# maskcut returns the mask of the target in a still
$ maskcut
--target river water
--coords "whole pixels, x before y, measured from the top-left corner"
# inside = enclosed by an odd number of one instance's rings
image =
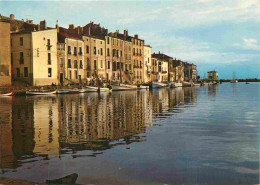
[[[44,182],[76,173],[78,177],[76,183],[81,184],[233,184],[259,184],[260,103],[260,83],[240,83],[234,84],[224,83],[217,86],[165,89],[104,93],[89,93],[76,95],[0,97],[0,177],[7,177],[37,182]]]

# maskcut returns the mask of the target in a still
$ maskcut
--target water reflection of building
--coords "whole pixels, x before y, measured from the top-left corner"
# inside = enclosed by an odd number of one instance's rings
[[[184,104],[196,102],[196,88],[178,88],[176,89],[164,89],[152,91],[139,91],[125,92],[105,93],[97,94],[93,93],[78,95],[44,96],[34,97],[17,97],[3,101],[1,100],[0,108],[1,134],[0,138],[1,150],[1,168],[16,168],[19,160],[29,158],[35,155],[43,155],[60,154],[71,149],[74,151],[85,150],[105,150],[119,144],[126,144],[143,141],[137,134],[145,132],[147,126],[152,126],[159,119],[164,119],[174,114],[185,110]]]
[[[217,96],[218,88],[218,86],[216,85],[211,85],[209,86],[208,87],[208,96]]]
[[[12,135],[12,101],[11,97],[0,98],[0,110],[1,114],[0,119],[0,167],[1,169],[5,168],[9,168],[13,167],[12,162],[13,162],[15,157],[13,153],[12,146],[13,146]]]

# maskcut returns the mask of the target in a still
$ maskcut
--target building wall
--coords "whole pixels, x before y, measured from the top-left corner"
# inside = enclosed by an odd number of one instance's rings
[[[112,40],[111,42],[111,37],[107,36],[105,38],[105,53],[106,69],[106,81],[112,80],[112,49],[111,44]]]
[[[38,86],[55,84],[59,84],[57,77],[58,73],[57,52],[57,29],[53,29],[49,30],[44,30],[30,33],[32,34],[32,56],[31,56],[33,63],[33,85]],[[49,64],[48,58],[49,52],[51,55],[51,61]],[[47,44],[49,38],[50,40],[50,46],[49,48]],[[49,73],[49,69],[51,69],[51,73]]]
[[[33,66],[31,52],[31,33],[15,33],[11,34],[11,42],[12,44],[11,49],[12,47],[11,54],[13,59],[12,60],[12,66],[11,71],[12,75],[12,79],[16,81],[22,81],[31,84],[33,83],[32,78],[33,80]],[[25,68],[29,69],[28,70],[28,75],[25,75]],[[39,52],[39,58],[40,56],[40,50]],[[23,56],[23,59],[20,57]],[[20,75],[19,77],[19,73],[20,71]],[[23,53],[22,55],[20,54]]]
[[[124,72],[124,81],[125,81],[130,84],[132,83],[133,76],[133,72],[132,55],[132,43],[129,41],[124,41],[124,68],[123,66]]]
[[[65,66],[65,78],[69,80],[70,81],[79,83],[83,81],[81,80],[85,80],[85,73],[86,65],[84,65],[84,43],[83,41],[78,39],[66,38],[65,41],[65,53],[66,57]],[[82,53],[80,55],[80,46],[81,48]],[[74,47],[75,49],[76,47],[76,53],[75,51]],[[69,48],[70,46],[70,50],[69,52]]]
[[[64,77],[65,73],[65,58],[66,60],[65,55],[65,43],[58,43],[57,48],[57,54],[58,70],[57,78],[61,84],[61,82],[64,82],[65,76]]]
[[[144,68],[143,66],[144,74],[144,82],[146,83],[151,81],[151,62],[152,64],[151,57],[152,48],[148,46],[144,46]]]
[[[0,22],[0,86],[10,86],[11,84],[11,57],[10,52],[11,54],[10,37],[10,23],[4,22]]]
[[[161,82],[168,81],[168,62],[163,60],[158,60],[158,68],[159,76],[158,81]]]
[[[143,69],[144,65],[143,58],[144,60],[143,51],[144,41],[136,38],[135,36],[132,40],[133,54],[134,73],[134,83],[135,83],[139,84],[143,82],[144,78],[144,73]],[[141,50],[141,54],[140,52]]]

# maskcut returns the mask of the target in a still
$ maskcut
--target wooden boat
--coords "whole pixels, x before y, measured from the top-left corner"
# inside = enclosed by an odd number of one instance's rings
[[[182,87],[191,87],[193,85],[191,83],[187,82],[183,82],[182,85]]]
[[[8,93],[4,93],[0,94],[0,98],[2,96],[14,96],[16,91],[12,91]]]
[[[28,90],[30,91],[26,91],[26,95],[52,95],[57,93],[56,89],[55,91],[42,91]]]

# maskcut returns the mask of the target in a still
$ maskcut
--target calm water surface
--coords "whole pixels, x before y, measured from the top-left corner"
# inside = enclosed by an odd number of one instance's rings
[[[57,179],[74,173],[78,174],[77,184],[259,184],[260,96],[259,97],[260,83],[241,83],[235,84],[225,83],[217,86],[170,89],[162,89],[151,91],[116,92],[99,94],[93,93],[74,95],[11,97],[0,98],[0,176],[27,180],[35,182]]]

